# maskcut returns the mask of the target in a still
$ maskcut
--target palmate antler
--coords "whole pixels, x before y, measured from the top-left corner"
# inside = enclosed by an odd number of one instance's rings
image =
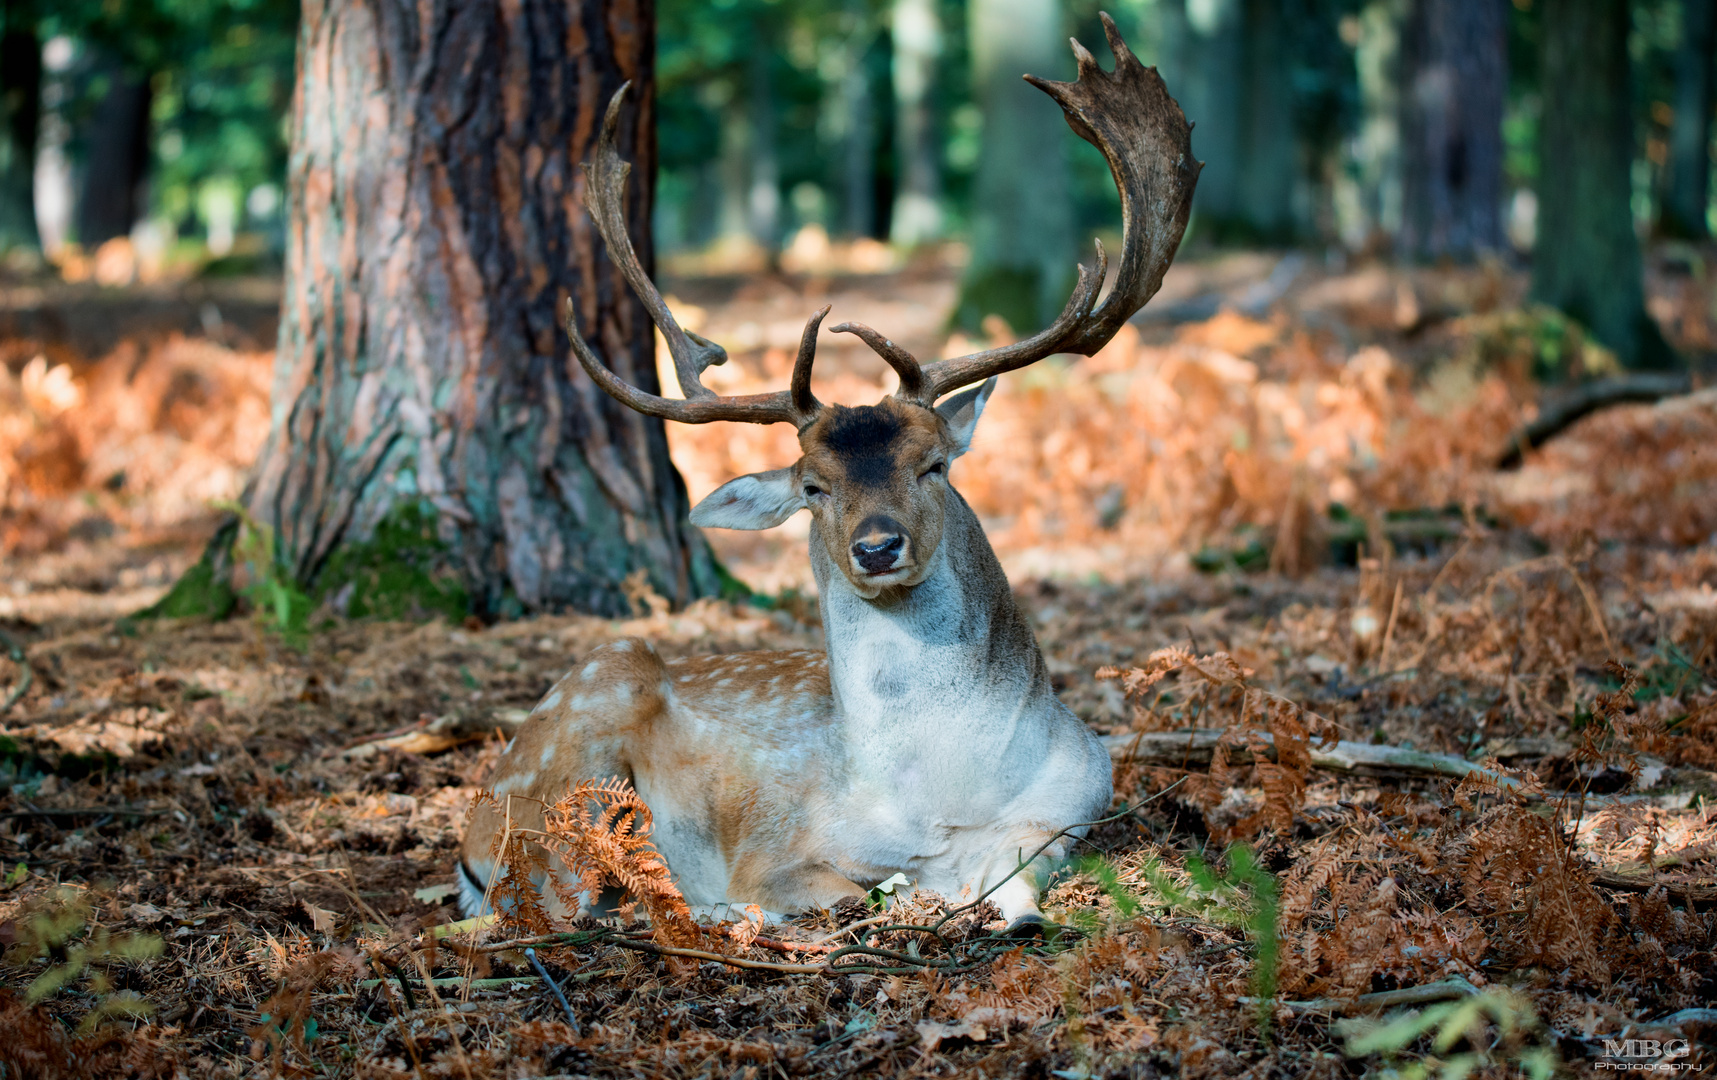
[[[898,345],[864,324],[842,323],[830,329],[857,335],[895,370],[901,381],[895,397],[929,407],[946,392],[1031,364],[1055,353],[1095,354],[1155,294],[1183,236],[1201,163],[1191,157],[1191,127],[1154,68],[1145,68],[1131,52],[1107,13],[1100,15],[1115,62],[1114,72],[1104,72],[1089,51],[1073,40],[1079,78],[1072,82],[1055,82],[1027,75],[1026,79],[1057,101],[1074,131],[1105,154],[1119,193],[1123,216],[1122,252],[1113,288],[1100,304],[1097,297],[1107,275],[1107,255],[1097,242],[1095,268],[1079,265],[1077,283],[1063,312],[1051,326],[1031,338],[1006,346],[923,365]],[[788,422],[803,430],[823,408],[809,390],[817,333],[829,307],[814,313],[805,327],[789,390],[761,395],[721,396],[701,385],[701,372],[728,359],[723,347],[682,329],[641,267],[625,227],[623,197],[628,168],[614,148],[618,116],[628,83],[609,102],[594,160],[587,165],[586,201],[609,251],[666,339],[685,401],[665,398],[630,387],[602,365],[579,334],[571,301],[566,311],[567,330],[581,364],[602,389],[632,408],[652,416],[689,423],[729,420],[763,423]]]

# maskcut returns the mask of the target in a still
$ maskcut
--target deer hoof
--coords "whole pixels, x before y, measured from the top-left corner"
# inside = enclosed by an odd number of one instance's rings
[[[1037,939],[1045,936],[1049,928],[1055,925],[1039,913],[1033,912],[1021,915],[1012,921],[1003,932],[1003,936],[1024,940]]]

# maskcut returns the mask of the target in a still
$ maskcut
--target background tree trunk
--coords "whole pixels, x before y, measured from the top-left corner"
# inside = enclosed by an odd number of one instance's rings
[[[1402,34],[1402,131],[1405,143],[1404,208],[1401,249],[1412,258],[1451,257],[1462,260],[1502,248],[1503,148],[1501,125],[1507,86],[1506,0],[1414,0]]]
[[[1194,200],[1197,235],[1223,241],[1278,243],[1292,240],[1295,230],[1293,199],[1301,173],[1293,113],[1294,97],[1289,68],[1289,33],[1282,0],[1185,0],[1165,6],[1165,75],[1189,118],[1196,124],[1195,153],[1205,164]]]
[[[1717,49],[1717,0],[1683,0],[1681,36],[1675,59],[1675,96],[1669,152],[1669,182],[1664,195],[1659,229],[1667,235],[1697,240],[1708,236],[1707,211],[1709,196],[1710,152],[1709,144],[1713,86],[1713,54]]]
[[[559,320],[564,300],[575,299],[584,334],[623,379],[649,390],[657,388],[652,325],[614,268],[582,206],[583,171],[609,96],[627,79],[634,87],[621,129],[622,153],[633,163],[628,213],[647,268],[654,171],[653,10],[649,0],[581,4],[563,0],[418,5],[402,0],[307,0],[301,25],[291,161],[286,286],[273,396],[273,425],[248,500],[253,517],[276,530],[281,570],[318,595],[380,611],[390,598],[362,593],[404,586],[398,567],[439,562],[458,572],[473,610],[486,617],[568,607],[610,615],[628,610],[622,579],[642,568],[658,591],[678,604],[717,591],[717,572],[701,536],[687,524],[686,491],[669,458],[662,426],[611,401],[577,368]]]
[[[958,324],[969,331],[979,330],[986,315],[999,314],[1020,337],[1033,333],[1052,320],[1066,299],[1065,288],[1073,282],[1077,258],[1064,139],[1071,136],[1055,102],[1020,78],[1025,72],[1051,78],[1069,78],[1070,61],[1057,0],[972,0],[968,8],[974,97],[983,115],[982,144],[973,185],[971,256],[955,315]]]
[[[776,48],[769,19],[759,17],[754,23],[754,43],[747,65],[748,119],[751,131],[748,212],[751,234],[770,256],[772,264],[781,244],[781,228],[779,163],[776,144],[776,99],[772,69]]]
[[[894,0],[891,17],[894,57],[892,76],[896,115],[897,147],[901,170],[901,181],[891,216],[891,239],[897,244],[912,245],[939,238],[942,232],[940,149],[936,136],[931,96],[942,46],[940,25],[934,0]]]
[[[1627,0],[1548,0],[1543,11],[1543,117],[1539,139],[1538,215],[1532,290],[1534,298],[1559,308],[1582,323],[1628,367],[1662,368],[1676,361],[1644,307],[1640,249],[1633,225],[1630,170],[1633,157],[1633,130],[1630,112],[1629,17]]]
[[[75,219],[77,241],[88,250],[112,238],[128,235],[141,211],[149,155],[152,91],[147,75],[129,70],[117,57],[108,52],[99,59],[93,76],[106,81],[106,89],[82,135],[86,148],[82,182]]]
[[[872,236],[875,231],[877,212],[874,172],[877,155],[877,128],[868,61],[868,54],[874,43],[876,28],[864,5],[849,2],[846,11],[850,29],[844,42],[845,68],[840,81],[838,98],[844,129],[841,145],[840,179],[842,218],[840,233],[853,238]]]
[[[38,250],[41,246],[34,213],[33,187],[36,145],[39,126],[42,72],[40,45],[32,0],[5,0],[0,6],[0,254],[17,247]]]

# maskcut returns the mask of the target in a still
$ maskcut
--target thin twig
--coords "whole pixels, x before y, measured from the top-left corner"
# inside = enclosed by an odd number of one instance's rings
[[[813,944],[822,944],[848,933],[889,921],[893,915],[886,913],[852,923],[813,940]]]
[[[664,956],[674,956],[713,962],[747,969],[773,971],[791,974],[824,974],[827,970],[827,964],[788,964],[759,961],[703,950],[689,949],[658,945],[649,941],[614,938],[601,943],[626,949]]]
[[[758,947],[785,953],[826,953],[832,951],[832,947],[815,943],[807,943],[793,942],[760,935],[752,939],[751,944]]]
[[[1377,667],[1380,672],[1387,672],[1387,664],[1392,645],[1404,587],[1404,578],[1398,577],[1396,584],[1378,659]]]
[[[473,1080],[469,1061],[450,1011],[441,998],[431,973],[421,954],[412,953],[412,958],[416,963],[428,994],[436,1007],[436,1015],[450,1036],[461,1070],[467,1080]]]
[[[582,1029],[575,1016],[566,997],[560,987],[550,975],[537,956],[534,948],[525,948],[524,954],[548,987],[564,1013],[575,1038],[583,1038]]]
[[[2,702],[0,700],[0,714],[3,714],[19,701],[30,688],[33,682],[33,670],[28,661],[25,649],[1,627],[0,630],[0,646],[4,646],[6,655],[19,669],[18,680]]]

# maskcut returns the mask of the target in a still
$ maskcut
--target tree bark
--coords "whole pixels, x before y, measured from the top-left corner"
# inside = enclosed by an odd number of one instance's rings
[[[87,148],[75,220],[77,242],[90,249],[110,239],[127,235],[140,216],[149,155],[152,91],[147,75],[128,70],[118,58],[109,53],[101,58],[96,69],[97,77],[104,78],[108,86],[82,135]]]
[[[1633,225],[1630,172],[1633,156],[1628,39],[1630,26],[1627,0],[1547,0],[1543,13],[1543,118],[1540,130],[1537,233],[1532,290],[1535,299],[1559,308],[1584,325],[1628,367],[1660,369],[1677,362],[1644,307],[1640,248]]]
[[[623,379],[649,391],[657,389],[653,326],[611,262],[582,204],[583,171],[610,95],[627,79],[634,85],[619,137],[633,165],[627,213],[646,268],[655,167],[653,6],[650,1],[493,0],[421,5],[401,0],[306,0],[301,27],[288,187],[290,227],[271,431],[247,501],[253,518],[275,530],[279,567],[314,595],[339,597],[340,552],[367,552],[412,530],[386,527],[425,512],[435,527],[427,550],[381,553],[390,560],[441,559],[461,576],[472,610],[485,617],[568,608],[613,615],[628,610],[622,579],[643,569],[656,590],[678,604],[718,590],[717,572],[702,537],[688,525],[686,491],[670,460],[661,423],[623,408],[593,385],[572,358],[559,316],[566,297],[574,299],[584,334]]]
[[[33,187],[36,145],[39,128],[42,71],[39,39],[33,0],[5,0],[0,6],[0,253],[19,247],[38,251],[41,245],[34,214]]]
[[[1022,80],[1024,73],[1062,79],[1069,65],[1057,0],[973,0],[968,9],[974,95],[983,117],[982,144],[974,182],[971,258],[955,314],[956,322],[969,331],[979,330],[986,315],[999,314],[1020,337],[1032,333],[1052,320],[1065,301],[1077,258],[1064,139],[1069,133],[1054,101]]]
[[[1709,201],[1710,137],[1713,84],[1713,54],[1717,49],[1717,0],[1683,0],[1681,38],[1675,58],[1675,98],[1670,137],[1669,180],[1662,204],[1659,228],[1665,235],[1700,240],[1708,236],[1707,209]]]
[[[1427,259],[1450,257],[1464,261],[1502,248],[1503,146],[1501,126],[1507,86],[1506,0],[1414,0],[1403,34],[1404,217],[1400,245],[1409,257]]]
[[[894,0],[892,15],[894,61],[892,74],[901,178],[890,222],[891,240],[909,246],[938,238],[942,235],[940,149],[935,130],[931,98],[941,47],[941,31],[934,0]]]

